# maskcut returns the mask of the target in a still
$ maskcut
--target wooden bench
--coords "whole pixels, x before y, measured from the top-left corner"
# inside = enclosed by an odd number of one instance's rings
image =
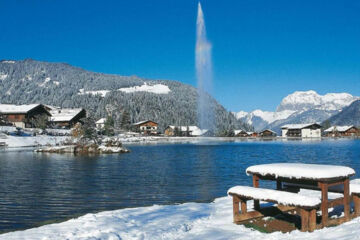
[[[354,203],[354,212],[352,217],[359,217],[360,215],[360,179],[355,179],[350,181],[349,185],[351,197],[351,199]],[[302,189],[320,190],[321,189],[316,186],[301,184],[288,183],[284,184],[284,189],[289,190],[296,192],[299,192],[301,188]],[[329,187],[329,192],[341,193],[345,192],[344,191],[343,185],[336,185],[338,186],[333,186]],[[329,203],[332,207],[342,203],[336,199],[334,200],[330,200]]]
[[[314,231],[316,227],[316,211],[319,207],[321,203],[320,199],[316,197],[310,197],[301,195],[294,193],[270,189],[258,188],[246,186],[236,186],[228,189],[228,195],[233,196],[233,217],[235,223],[240,223],[248,220],[266,216],[258,210],[261,208],[255,206],[255,210],[251,212],[247,212],[247,201],[252,200],[263,201],[278,204],[278,207],[281,211],[292,210],[288,207],[293,207],[292,209],[296,209],[300,212],[301,222],[301,231]],[[241,214],[239,211],[239,203],[241,206]]]

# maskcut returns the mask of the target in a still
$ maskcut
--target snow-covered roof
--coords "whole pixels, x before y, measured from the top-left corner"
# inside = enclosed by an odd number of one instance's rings
[[[299,194],[290,192],[274,190],[272,189],[257,188],[245,186],[236,186],[228,189],[228,194],[234,194],[246,197],[259,199],[265,201],[270,199],[278,203],[291,206],[297,206],[314,207],[321,204],[320,198],[311,196],[306,196]]]
[[[4,104],[0,104],[0,113],[7,114],[25,114],[32,110],[33,109],[41,105],[42,104],[34,104],[22,105]]]
[[[241,130],[234,130],[234,134],[237,135],[241,133],[246,133],[247,134],[247,132],[244,132],[246,131],[239,129]]]
[[[284,129],[301,129],[314,125],[318,125],[320,129],[321,126],[317,123],[307,123],[305,124],[287,124],[282,126],[281,128]]]
[[[106,118],[100,118],[97,122],[96,120],[96,124],[104,124],[106,122]]]
[[[144,120],[146,121],[142,121],[135,123],[132,124],[135,126],[140,125],[145,123],[148,122],[152,122],[157,124],[157,123],[151,120]]]
[[[266,131],[269,131],[275,134],[277,133],[270,129],[266,129],[260,132],[262,133]]]
[[[65,109],[59,109],[51,110],[50,112],[52,116],[50,118],[52,122],[65,122],[70,121],[80,113],[83,109],[81,108],[68,109],[64,108]]]
[[[344,132],[352,128],[353,127],[355,126],[351,125],[349,126],[333,126],[323,131],[326,132],[331,132],[335,131],[340,132]]]
[[[299,179],[311,179],[316,180],[333,178],[342,177],[348,177],[354,175],[355,173],[354,169],[350,168],[351,167],[333,165],[315,164],[288,163],[274,163],[272,164],[264,164],[251,166],[246,169],[246,174],[259,174],[264,176],[268,175],[276,177],[274,178],[281,177]]]

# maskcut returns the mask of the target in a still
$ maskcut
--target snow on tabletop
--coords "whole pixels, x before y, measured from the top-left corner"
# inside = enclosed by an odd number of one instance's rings
[[[360,233],[360,218],[356,218],[346,223],[334,227],[317,230],[311,233],[307,232],[301,232],[298,230],[287,233],[276,232],[268,234],[259,232],[241,225],[237,225],[233,223],[232,197],[223,197],[217,199],[212,203],[187,203],[176,205],[158,205],[146,207],[132,208],[89,214],[60,223],[47,225],[23,231],[18,231],[7,233],[0,235],[0,240],[11,240],[26,239],[39,240],[49,239],[53,240],[64,239],[72,240],[79,239],[90,239],[105,240],[114,239],[118,240],[139,239],[164,239],[169,240],[178,239],[193,240],[197,239],[256,240],[286,240],[290,239],[295,240],[305,239],[310,240],[328,240],[332,239],[345,240],[359,239]],[[320,192],[307,190],[306,194],[318,196]],[[249,201],[248,207],[253,208],[253,202]]]
[[[344,166],[331,165],[313,164],[289,163],[275,163],[271,164],[267,164],[257,165],[251,166],[246,169],[247,174],[257,173],[263,176],[270,175],[276,177],[280,177],[300,179],[310,179],[315,180],[332,178],[343,177],[347,177],[355,174],[355,172],[352,168]]]
[[[265,201],[266,200],[272,200],[277,202],[280,204],[294,206],[314,207],[320,204],[321,202],[320,198],[314,197],[305,196],[295,193],[280,191],[271,189],[257,188],[245,186],[236,186],[228,189],[228,194],[232,193],[233,194],[237,194],[243,196],[257,199]]]

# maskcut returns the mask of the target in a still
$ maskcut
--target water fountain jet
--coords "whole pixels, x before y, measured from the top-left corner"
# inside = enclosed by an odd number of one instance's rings
[[[213,105],[209,102],[212,91],[212,72],[211,49],[212,47],[206,36],[206,29],[205,25],[204,16],[200,2],[198,4],[197,25],[196,34],[196,45],[195,54],[196,70],[198,93],[198,117],[199,127],[202,129],[209,129],[214,130],[215,126]]]

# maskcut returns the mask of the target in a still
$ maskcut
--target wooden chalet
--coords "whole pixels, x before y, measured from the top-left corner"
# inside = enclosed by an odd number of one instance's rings
[[[234,133],[235,137],[249,137],[249,135],[246,131],[242,130],[234,130]]]
[[[50,111],[51,115],[50,122],[54,127],[59,128],[71,128],[77,124],[78,123],[82,123],[81,119],[86,117],[86,113],[85,109],[81,108],[76,108],[72,109],[66,108],[60,109],[62,108],[54,108]]]
[[[22,128],[29,128],[34,127],[33,122],[34,119],[45,116],[50,117],[51,115],[44,105],[40,104],[17,105],[9,104],[0,104],[0,113],[6,120],[8,122],[12,123],[14,126]]]
[[[333,126],[325,130],[324,131],[324,135],[328,137],[347,137],[358,136],[359,134],[359,129],[354,126],[350,125],[351,126]]]
[[[259,132],[258,136],[261,137],[276,137],[277,135],[275,132],[269,129],[266,129],[264,130],[260,132]]]
[[[147,121],[142,121],[132,124],[136,131],[142,133],[140,134],[150,135],[154,135],[158,133],[158,123],[155,122],[150,120],[145,120]]]

